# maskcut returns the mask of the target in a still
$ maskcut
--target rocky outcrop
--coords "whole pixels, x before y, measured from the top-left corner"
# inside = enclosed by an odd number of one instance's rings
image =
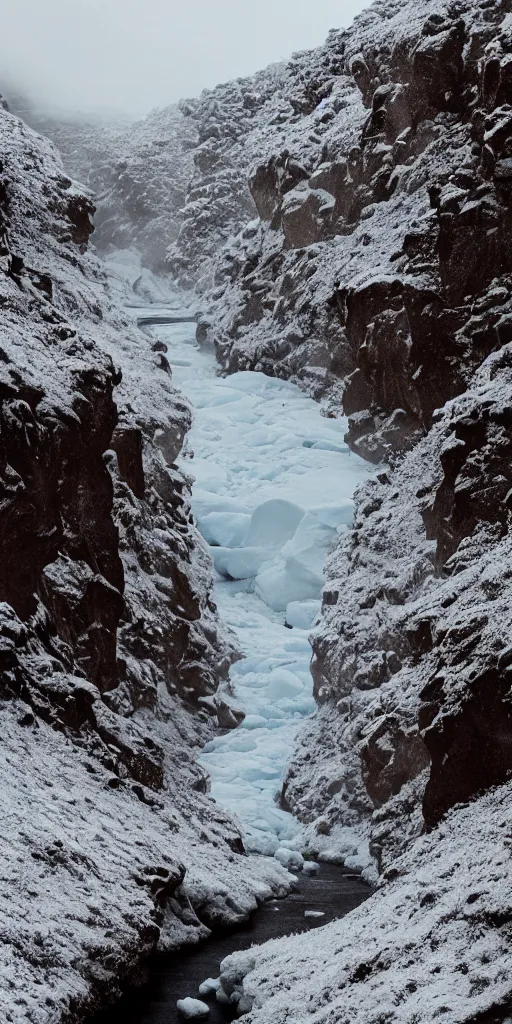
[[[405,270],[354,286],[337,282],[333,302],[356,363],[343,394],[344,411],[349,415],[349,443],[367,458],[392,462],[358,496],[356,526],[344,549],[332,557],[324,600],[324,621],[314,642],[314,668],[320,712],[303,744],[306,750],[335,725],[337,746],[362,784],[345,785],[346,765],[335,796],[333,778],[321,786],[322,798],[305,779],[317,776],[301,750],[287,782],[287,801],[311,818],[321,809],[341,821],[366,792],[376,810],[372,824],[374,850],[381,863],[396,854],[396,835],[391,839],[397,812],[422,826],[415,809],[422,794],[425,825],[435,826],[449,808],[507,780],[511,774],[507,666],[508,613],[496,604],[504,593],[497,581],[507,563],[510,475],[507,462],[508,352],[510,308],[508,233],[509,200],[499,166],[504,156],[506,109],[495,107],[506,87],[508,38],[502,11],[493,16],[472,5],[466,8],[463,24],[444,25],[436,52],[444,53],[463,33],[466,57],[458,66],[457,117],[446,137],[446,159],[423,167],[421,186],[433,211],[413,233],[404,233],[402,252],[393,262]],[[465,133],[468,158],[450,175],[450,138],[458,151]],[[418,41],[410,40],[408,50],[414,55],[439,33],[426,21]],[[316,758],[321,781],[326,775],[326,758]],[[417,784],[427,766],[431,770],[427,786]],[[492,94],[489,90],[490,68],[497,77]],[[416,59],[413,55],[406,78],[412,78]],[[427,153],[414,161],[416,175]],[[411,452],[397,461],[397,453]]]
[[[101,264],[87,250],[92,208],[90,201],[65,175],[54,148],[2,107],[0,114],[1,162],[0,169],[0,475],[0,689],[2,790],[5,816],[1,852],[0,917],[3,949],[0,976],[2,1018],[10,1024],[80,1021],[101,1002],[114,998],[122,983],[157,945],[170,949],[205,938],[212,924],[241,922],[265,895],[287,890],[283,869],[245,857],[239,829],[207,796],[208,780],[193,755],[218,724],[231,725],[229,696],[218,691],[234,654],[230,639],[221,633],[212,596],[211,565],[189,509],[190,483],[175,465],[190,423],[190,412],[146,338],[113,303]]]
[[[221,965],[222,988],[236,999],[252,1024],[273,1024],[290,1019],[305,1024],[314,1021],[364,1024],[378,1021],[435,1022],[441,1018],[466,1024],[502,1024],[509,1019],[512,1001],[509,977],[511,900],[509,817],[511,783],[483,796],[476,815],[473,805],[454,808],[435,832],[420,838],[406,855],[396,859],[383,887],[347,916],[316,931],[274,940],[228,956]]]

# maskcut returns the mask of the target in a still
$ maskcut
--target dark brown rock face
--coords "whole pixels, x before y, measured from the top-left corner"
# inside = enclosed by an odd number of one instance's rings
[[[111,439],[111,446],[117,456],[118,469],[120,478],[130,489],[136,498],[143,499],[145,492],[145,485],[143,463],[143,438],[139,428],[127,426],[122,426],[116,430]]]
[[[112,485],[101,456],[108,444],[117,415],[112,396],[112,375],[94,370],[73,374],[74,406],[67,415],[54,407],[40,409],[45,392],[32,393],[5,362],[1,417],[3,501],[0,528],[5,553],[0,576],[0,596],[24,621],[37,613],[38,600],[42,600],[54,621],[62,621],[61,638],[85,668],[88,679],[104,691],[116,685],[116,631],[122,607],[123,571],[118,552],[117,530],[112,519]]]
[[[94,696],[117,686],[117,629],[123,606],[124,573],[118,550],[118,532],[112,518],[113,488],[102,458],[118,418],[113,396],[115,373],[109,358],[79,360],[75,356],[79,343],[77,332],[56,309],[52,309],[50,277],[26,266],[18,254],[25,240],[19,228],[20,205],[15,185],[10,183],[8,169],[4,168],[3,188],[4,334],[0,421],[1,444],[0,457],[3,497],[0,514],[0,532],[3,555],[0,576],[0,595],[4,609],[5,674],[2,681],[3,696],[20,696],[51,722],[78,728],[89,720]],[[76,245],[84,245],[91,230],[86,200],[82,205],[74,200],[74,221],[69,221]],[[70,349],[52,383],[44,377],[46,353],[59,344]],[[34,359],[28,373],[17,353],[16,338],[31,328]],[[71,182],[61,176],[52,209],[70,212],[66,194]],[[30,647],[34,643],[46,652],[47,671],[29,669]],[[24,308],[32,283],[42,296],[31,315]],[[87,212],[87,225],[79,228],[78,211]]]
[[[502,588],[496,584],[487,587],[488,603],[479,606],[450,629],[437,631],[435,647],[435,670],[421,694],[420,726],[432,759],[432,770],[424,801],[425,818],[428,824],[435,824],[449,807],[509,778],[512,771],[512,721],[510,711],[510,682],[508,672],[508,611],[500,605],[507,600]],[[482,550],[494,541],[497,554],[508,541],[509,503],[512,475],[510,469],[510,393],[502,378],[510,379],[509,350],[506,346],[500,359],[494,361],[487,396],[473,402],[463,415],[452,414],[448,435],[441,450],[442,480],[433,500],[422,510],[428,532],[437,541],[437,560],[445,572],[461,572],[465,566],[465,549],[475,536],[482,536]],[[510,577],[507,556],[500,567],[505,580]],[[461,674],[454,688],[455,677],[459,670]]]
[[[5,673],[1,689],[6,697],[20,697],[58,729],[83,730],[83,739],[110,767],[158,789],[163,783],[163,753],[128,716],[141,707],[157,709],[160,682],[171,696],[193,707],[204,696],[213,697],[229,666],[230,650],[218,637],[209,566],[191,519],[188,486],[175,466],[190,420],[189,410],[156,368],[146,338],[136,333],[132,356],[114,368],[116,326],[105,320],[92,289],[81,309],[70,280],[60,284],[60,303],[53,285],[62,258],[74,269],[91,233],[91,204],[52,163],[48,148],[38,162],[30,151],[30,136],[16,119],[4,113],[5,156],[1,180],[2,280],[1,313],[4,327],[0,389],[0,464],[3,498],[0,508],[0,600],[5,611]],[[28,191],[19,188],[19,163],[33,159],[33,180]],[[40,252],[31,229],[32,221],[51,239],[49,251]],[[146,364],[136,365],[137,349],[148,348]],[[92,331],[102,337],[103,350],[91,338]],[[204,707],[198,719],[204,724],[208,716]],[[39,662],[31,660],[34,644]],[[46,182],[53,170],[52,187]]]

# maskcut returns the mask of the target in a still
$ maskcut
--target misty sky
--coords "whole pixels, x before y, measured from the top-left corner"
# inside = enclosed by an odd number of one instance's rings
[[[190,0],[13,0],[2,13],[0,47],[0,79],[7,75],[44,103],[74,109],[118,108],[138,115],[177,99],[199,93],[202,89],[254,71],[269,63],[290,56],[293,51],[321,44],[330,28],[347,26],[357,12],[369,4],[366,0]]]

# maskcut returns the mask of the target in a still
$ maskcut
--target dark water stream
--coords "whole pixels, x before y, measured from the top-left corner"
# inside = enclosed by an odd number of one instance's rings
[[[89,1024],[184,1024],[176,1006],[177,1000],[189,996],[211,1003],[211,1011],[208,1020],[212,1024],[233,1020],[234,1014],[229,1008],[222,1007],[213,999],[198,996],[198,986],[208,977],[218,978],[220,962],[233,952],[245,949],[256,943],[321,926],[344,915],[355,908],[371,894],[371,890],[359,877],[344,873],[343,868],[322,864],[319,876],[311,878],[301,875],[298,879],[298,890],[283,900],[272,900],[263,905],[253,916],[249,924],[238,930],[215,935],[207,942],[190,950],[154,958],[150,965],[148,982],[141,988],[130,992],[114,1007],[90,1019]],[[309,918],[304,916],[305,911],[323,912],[323,917]]]

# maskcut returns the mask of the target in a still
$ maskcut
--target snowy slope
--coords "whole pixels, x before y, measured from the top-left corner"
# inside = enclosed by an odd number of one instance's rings
[[[454,809],[437,831],[416,841],[406,855],[396,860],[384,886],[356,910],[319,930],[273,941],[227,958],[220,967],[223,988],[236,1001],[248,1024],[382,1024],[388,1022],[419,1024],[443,1020],[451,1024],[496,1024],[510,1020],[512,993],[510,966],[511,879],[510,784],[482,797],[477,813],[474,806]]]

